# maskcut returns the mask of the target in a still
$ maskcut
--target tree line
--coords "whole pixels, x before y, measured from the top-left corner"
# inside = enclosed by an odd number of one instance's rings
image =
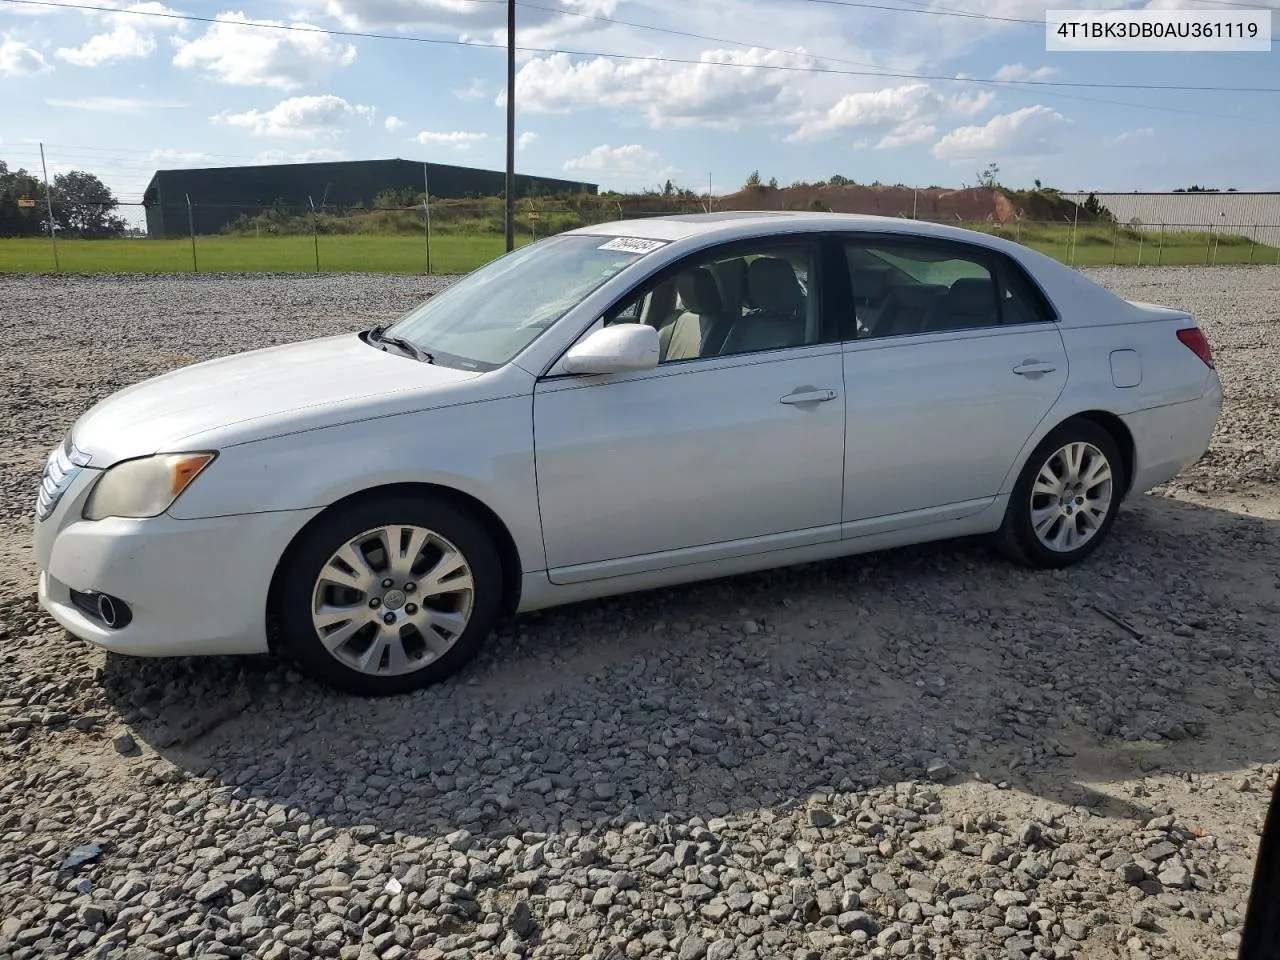
[[[0,160],[0,237],[22,237],[47,235],[49,231],[49,209],[51,200],[55,234],[71,238],[97,239],[123,236],[127,229],[127,222],[115,213],[120,203],[110,189],[95,175],[84,171],[72,171],[56,174],[47,197],[43,181],[23,168],[11,170],[5,160]]]

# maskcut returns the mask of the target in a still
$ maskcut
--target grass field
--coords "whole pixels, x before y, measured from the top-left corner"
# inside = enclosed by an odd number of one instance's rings
[[[312,236],[267,237],[211,236],[196,239],[194,262],[191,241],[134,239],[87,241],[65,240],[58,243],[60,269],[72,273],[258,272],[308,272],[317,270],[317,248]],[[1157,233],[1100,225],[1078,228],[1073,249],[1071,226],[1052,224],[1000,225],[976,224],[971,227],[1021,242],[1059,260],[1080,266],[1133,265],[1280,264],[1280,249],[1235,235],[1200,233]],[[440,235],[432,238],[430,272],[427,268],[425,242],[421,236],[321,235],[317,246],[320,272],[423,273],[465,273],[500,255],[505,247],[501,235]],[[0,273],[43,273],[55,271],[53,252],[47,239],[0,239]],[[527,243],[533,238],[521,235],[516,243]]]
[[[194,267],[191,240],[64,240],[57,243],[61,271],[75,273],[145,273],[198,272],[315,272],[317,260],[316,244],[311,236],[268,237],[209,236],[196,238]],[[341,235],[318,237],[320,272],[427,273],[425,241],[422,237],[400,236]],[[431,240],[431,271],[435,273],[464,273],[500,255],[504,249],[504,237],[443,235]],[[51,245],[46,238],[0,239],[0,272],[19,273],[54,272],[55,266]]]

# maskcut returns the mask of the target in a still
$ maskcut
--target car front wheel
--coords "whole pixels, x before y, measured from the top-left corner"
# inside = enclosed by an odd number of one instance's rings
[[[1004,521],[995,539],[997,547],[1009,558],[1035,567],[1060,568],[1080,562],[1102,543],[1114,522],[1126,485],[1124,464],[1115,441],[1105,429],[1090,420],[1072,419],[1055,428],[1037,447],[1027,461],[1013,489]]]
[[[473,658],[496,622],[502,595],[502,566],[490,536],[473,516],[447,502],[397,497],[359,502],[320,519],[296,544],[283,572],[278,609],[282,647],[310,675],[344,692],[367,696],[399,694],[430,685],[452,675]]]

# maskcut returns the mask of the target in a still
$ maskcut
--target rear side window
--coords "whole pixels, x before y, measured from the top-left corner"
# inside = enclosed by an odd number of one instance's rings
[[[1001,289],[1001,309],[1003,325],[1052,322],[1056,317],[1045,296],[1026,276],[1018,266],[1003,256],[997,259],[997,274]]]
[[[894,238],[889,240],[846,240],[845,247],[859,339],[906,336],[1038,322],[1054,319],[1042,295],[1005,257],[962,244]]]

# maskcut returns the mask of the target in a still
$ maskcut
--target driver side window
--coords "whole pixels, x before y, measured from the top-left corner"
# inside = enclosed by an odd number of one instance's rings
[[[815,242],[759,242],[692,257],[640,288],[606,315],[604,323],[645,323],[659,330],[660,364],[789,348],[819,343],[822,339],[818,290],[818,248]]]

